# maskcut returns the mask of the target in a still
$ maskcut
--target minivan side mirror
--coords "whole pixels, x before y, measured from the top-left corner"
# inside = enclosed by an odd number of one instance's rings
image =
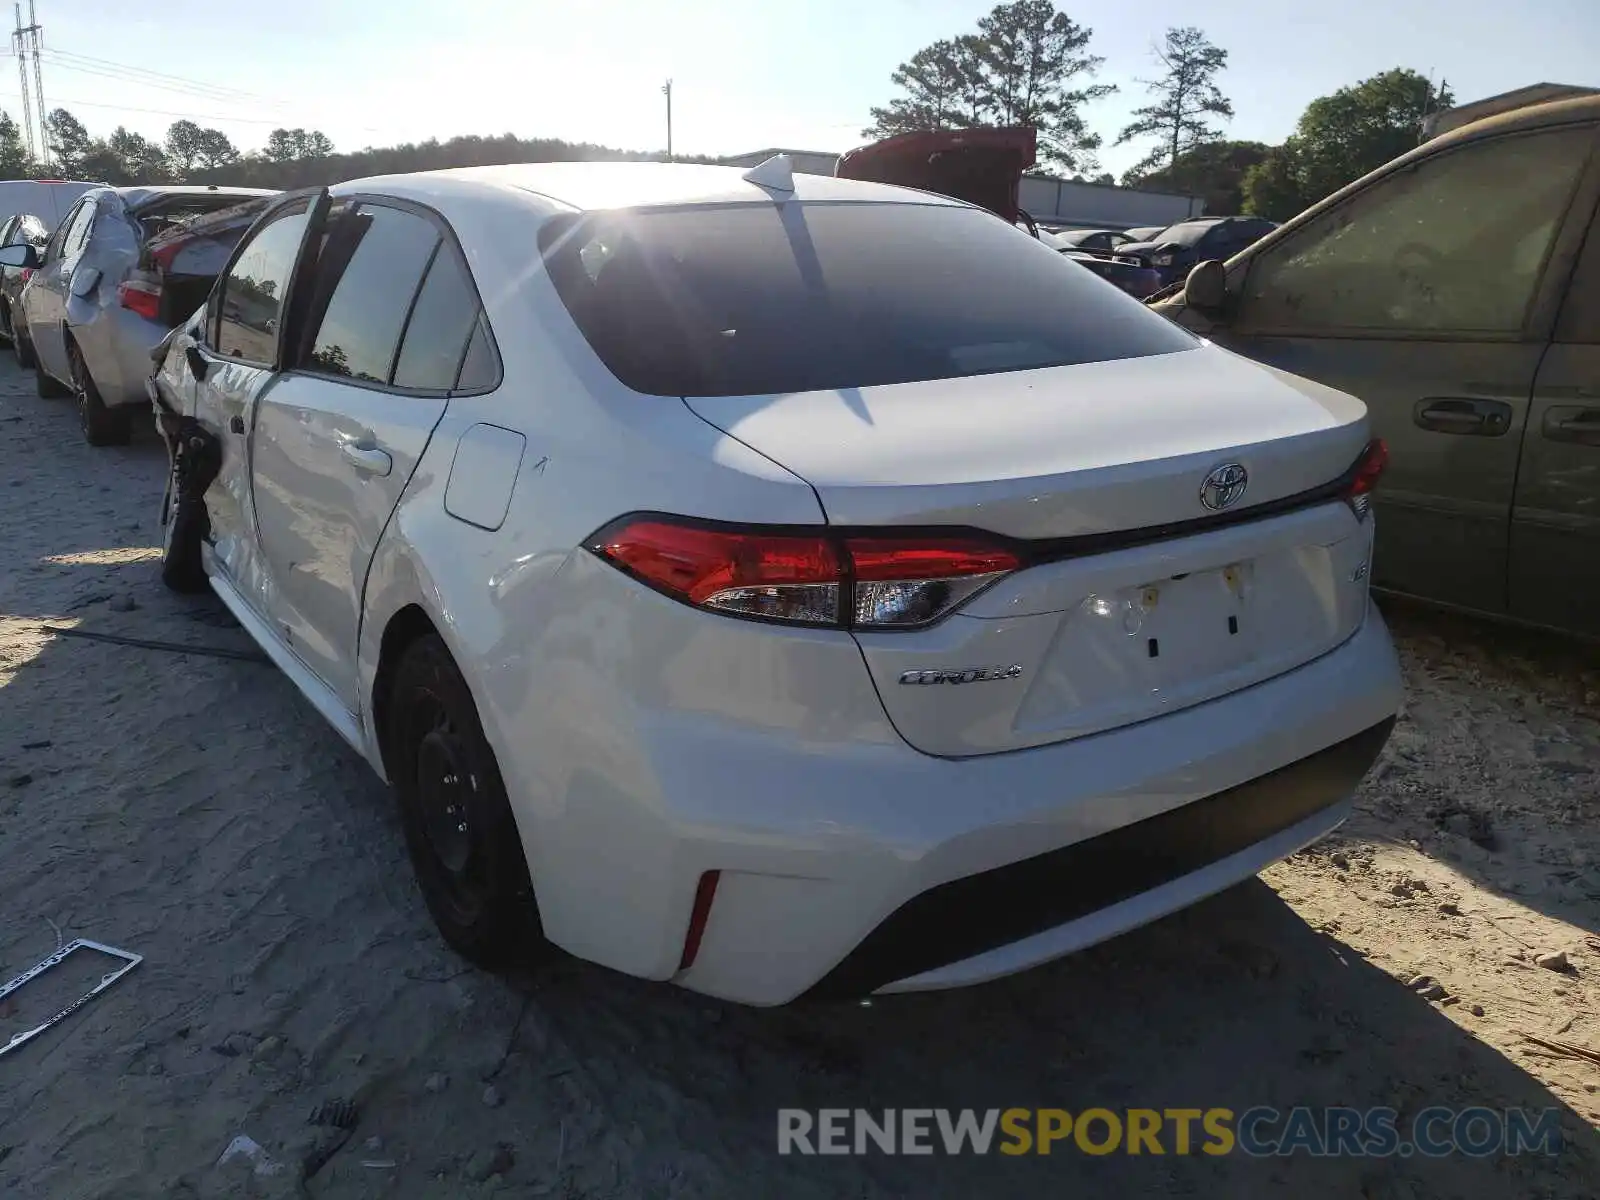
[[[0,266],[29,269],[38,268],[40,261],[38,249],[25,242],[0,247]]]
[[[1220,315],[1225,307],[1227,296],[1227,272],[1221,260],[1209,259],[1195,265],[1187,275],[1184,287],[1184,301],[1188,306],[1208,315]]]
[[[191,343],[185,350],[186,361],[190,371],[196,381],[204,381],[209,369],[209,362],[197,345]]]

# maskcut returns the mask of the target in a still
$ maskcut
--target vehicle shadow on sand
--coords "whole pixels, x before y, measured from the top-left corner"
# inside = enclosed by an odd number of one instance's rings
[[[1025,975],[958,992],[879,998],[870,1005],[751,1010],[672,992],[573,963],[531,992],[613,1110],[638,1123],[667,1173],[702,1154],[782,1183],[773,1194],[944,1196],[1072,1194],[1166,1194],[1239,1196],[1264,1185],[1291,1195],[1381,1198],[1589,1196],[1600,1173],[1600,1135],[1535,1079],[1348,947],[1308,925],[1263,883],[1252,881],[1162,922]],[[1163,1156],[1088,1155],[1066,1140],[1048,1157],[810,1157],[777,1155],[777,1109],[992,1108],[1229,1108],[1236,1114],[1261,1105],[1387,1107],[1399,1110],[1398,1129],[1427,1106],[1560,1109],[1566,1148],[1558,1156],[1406,1158],[1213,1157],[1180,1153],[1168,1125]]]
[[[1552,635],[1429,610],[1408,602],[1386,599],[1382,607],[1399,640],[1407,684],[1406,712],[1382,758],[1364,784],[1347,835],[1359,839],[1381,828],[1387,835],[1404,840],[1479,885],[1515,903],[1590,933],[1600,933],[1600,647]]]

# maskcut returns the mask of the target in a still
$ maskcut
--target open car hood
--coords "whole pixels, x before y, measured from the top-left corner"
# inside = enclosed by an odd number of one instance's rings
[[[909,187],[945,195],[988,209],[1012,223],[1020,219],[1018,196],[1021,178],[1036,163],[1036,131],[1028,126],[910,133],[899,135],[848,152],[840,158],[835,172],[838,177]]]

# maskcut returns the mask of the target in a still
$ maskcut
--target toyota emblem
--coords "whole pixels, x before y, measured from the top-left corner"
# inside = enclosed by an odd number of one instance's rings
[[[1216,467],[1208,473],[1201,486],[1199,496],[1204,507],[1213,511],[1221,511],[1234,505],[1244,494],[1248,485],[1248,473],[1242,464],[1231,462]]]

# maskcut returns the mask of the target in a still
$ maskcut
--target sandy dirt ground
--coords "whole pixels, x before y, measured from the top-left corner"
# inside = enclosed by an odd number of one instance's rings
[[[256,663],[51,635],[41,625],[248,652],[252,647],[215,601],[164,592],[154,560],[164,455],[150,433],[126,449],[93,450],[81,441],[68,402],[39,399],[8,357],[0,366],[0,982],[45,958],[64,939],[87,937],[145,955],[143,965],[69,1019],[0,1062],[0,1195],[7,1197],[699,1197],[1242,1196],[1261,1188],[1298,1196],[1401,1200],[1435,1197],[1595,1197],[1600,1187],[1600,668],[1573,647],[1420,613],[1392,613],[1409,679],[1409,705],[1344,834],[1195,909],[1047,968],[978,989],[843,1007],[743,1010],[569,960],[519,978],[471,971],[442,947],[415,892],[386,793],[275,669]],[[778,1157],[777,1108],[1337,1105],[1417,1110],[1428,1105],[1560,1108],[1566,1148],[1558,1157],[1339,1159],[1055,1154],[1020,1158]],[[217,1163],[240,1134],[283,1169],[260,1175],[247,1157]],[[0,1043],[30,1015],[15,1003],[0,1007]],[[1534,960],[1562,951],[1561,970]]]

